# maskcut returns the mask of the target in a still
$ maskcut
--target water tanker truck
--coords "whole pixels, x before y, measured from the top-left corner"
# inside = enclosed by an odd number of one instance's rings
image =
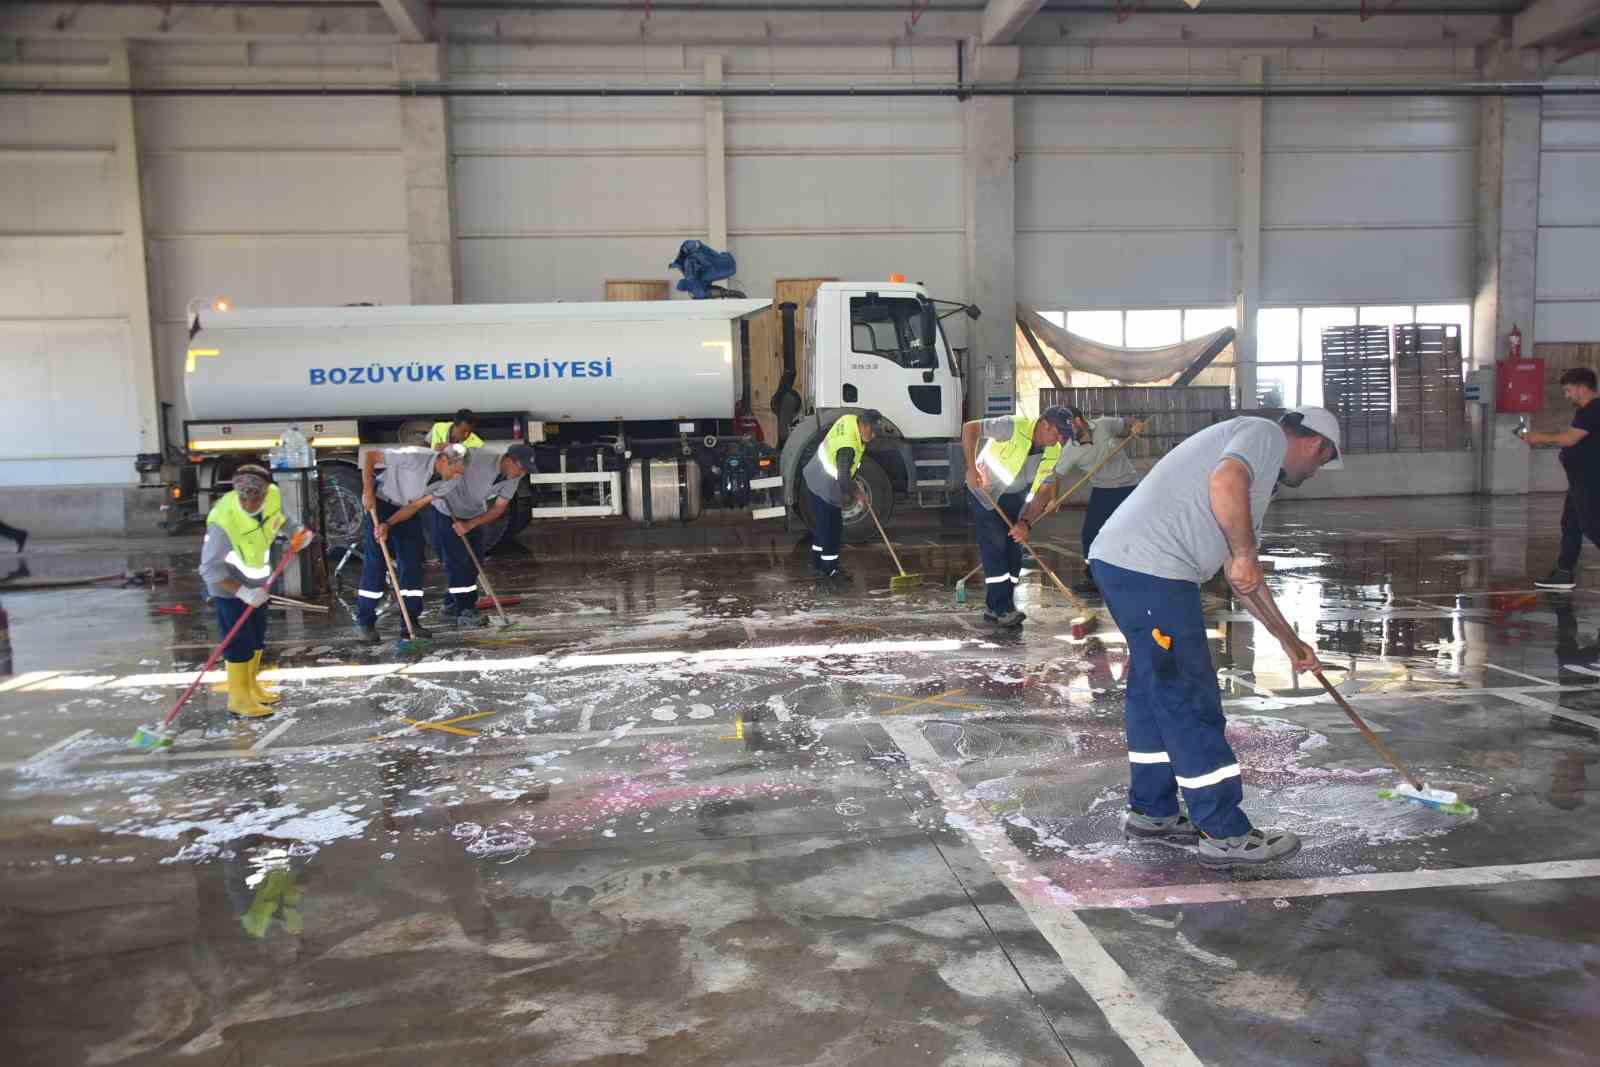
[[[782,305],[782,372],[770,406],[777,415],[778,441],[765,440],[753,413],[750,324],[771,302],[747,299],[489,305],[236,309],[192,313],[184,378],[189,414],[183,428],[185,460],[169,488],[166,510],[169,531],[204,515],[240,463],[258,460],[296,425],[315,449],[327,542],[336,546],[354,542],[361,526],[359,456],[365,449],[422,443],[430,425],[465,407],[480,413],[478,431],[490,448],[524,440],[539,457],[509,521],[513,531],[528,521],[621,518],[642,523],[689,522],[709,513],[763,522],[809,515],[801,469],[838,415],[871,407],[883,412],[885,431],[870,445],[857,481],[885,520],[900,506],[941,506],[961,482],[959,436],[963,416],[961,376],[934,303],[917,283],[825,282],[804,309]],[[845,515],[847,538],[864,539],[874,531],[859,503]],[[796,315],[805,315],[805,352],[796,352]]]

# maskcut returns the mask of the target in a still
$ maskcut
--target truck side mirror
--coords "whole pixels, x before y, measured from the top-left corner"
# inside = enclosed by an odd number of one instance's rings
[[[975,320],[979,319],[981,315],[981,309],[974,305],[969,304],[963,309],[965,313],[970,319]]]

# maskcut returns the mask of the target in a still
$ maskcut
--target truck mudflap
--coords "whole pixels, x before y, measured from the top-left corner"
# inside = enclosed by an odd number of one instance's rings
[[[751,480],[750,485],[751,490],[759,494],[758,505],[751,509],[752,520],[760,520],[782,518],[787,515],[787,508],[784,504],[783,488],[785,483],[781,474]]]

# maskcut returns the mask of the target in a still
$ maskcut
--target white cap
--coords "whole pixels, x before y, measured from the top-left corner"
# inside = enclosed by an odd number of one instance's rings
[[[1342,459],[1342,449],[1339,424],[1335,416],[1325,408],[1309,406],[1290,410],[1281,419],[1287,422],[1297,421],[1303,426],[1314,431],[1331,442],[1335,450],[1335,455],[1332,460],[1322,465],[1323,470],[1342,470],[1344,466]]]

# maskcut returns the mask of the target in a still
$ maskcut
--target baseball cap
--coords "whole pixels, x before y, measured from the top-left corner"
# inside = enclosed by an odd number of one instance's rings
[[[506,454],[522,467],[525,472],[532,472],[535,468],[535,450],[527,444],[518,443],[512,445],[507,449]]]
[[[1302,425],[1328,440],[1334,446],[1335,458],[1322,466],[1324,470],[1343,470],[1342,450],[1339,424],[1337,418],[1325,408],[1312,406],[1291,409],[1281,417],[1280,422]]]
[[[1074,421],[1080,417],[1080,413],[1073,407],[1066,405],[1053,405],[1044,409],[1040,416],[1041,420],[1048,422],[1064,436],[1069,438],[1074,435]]]

